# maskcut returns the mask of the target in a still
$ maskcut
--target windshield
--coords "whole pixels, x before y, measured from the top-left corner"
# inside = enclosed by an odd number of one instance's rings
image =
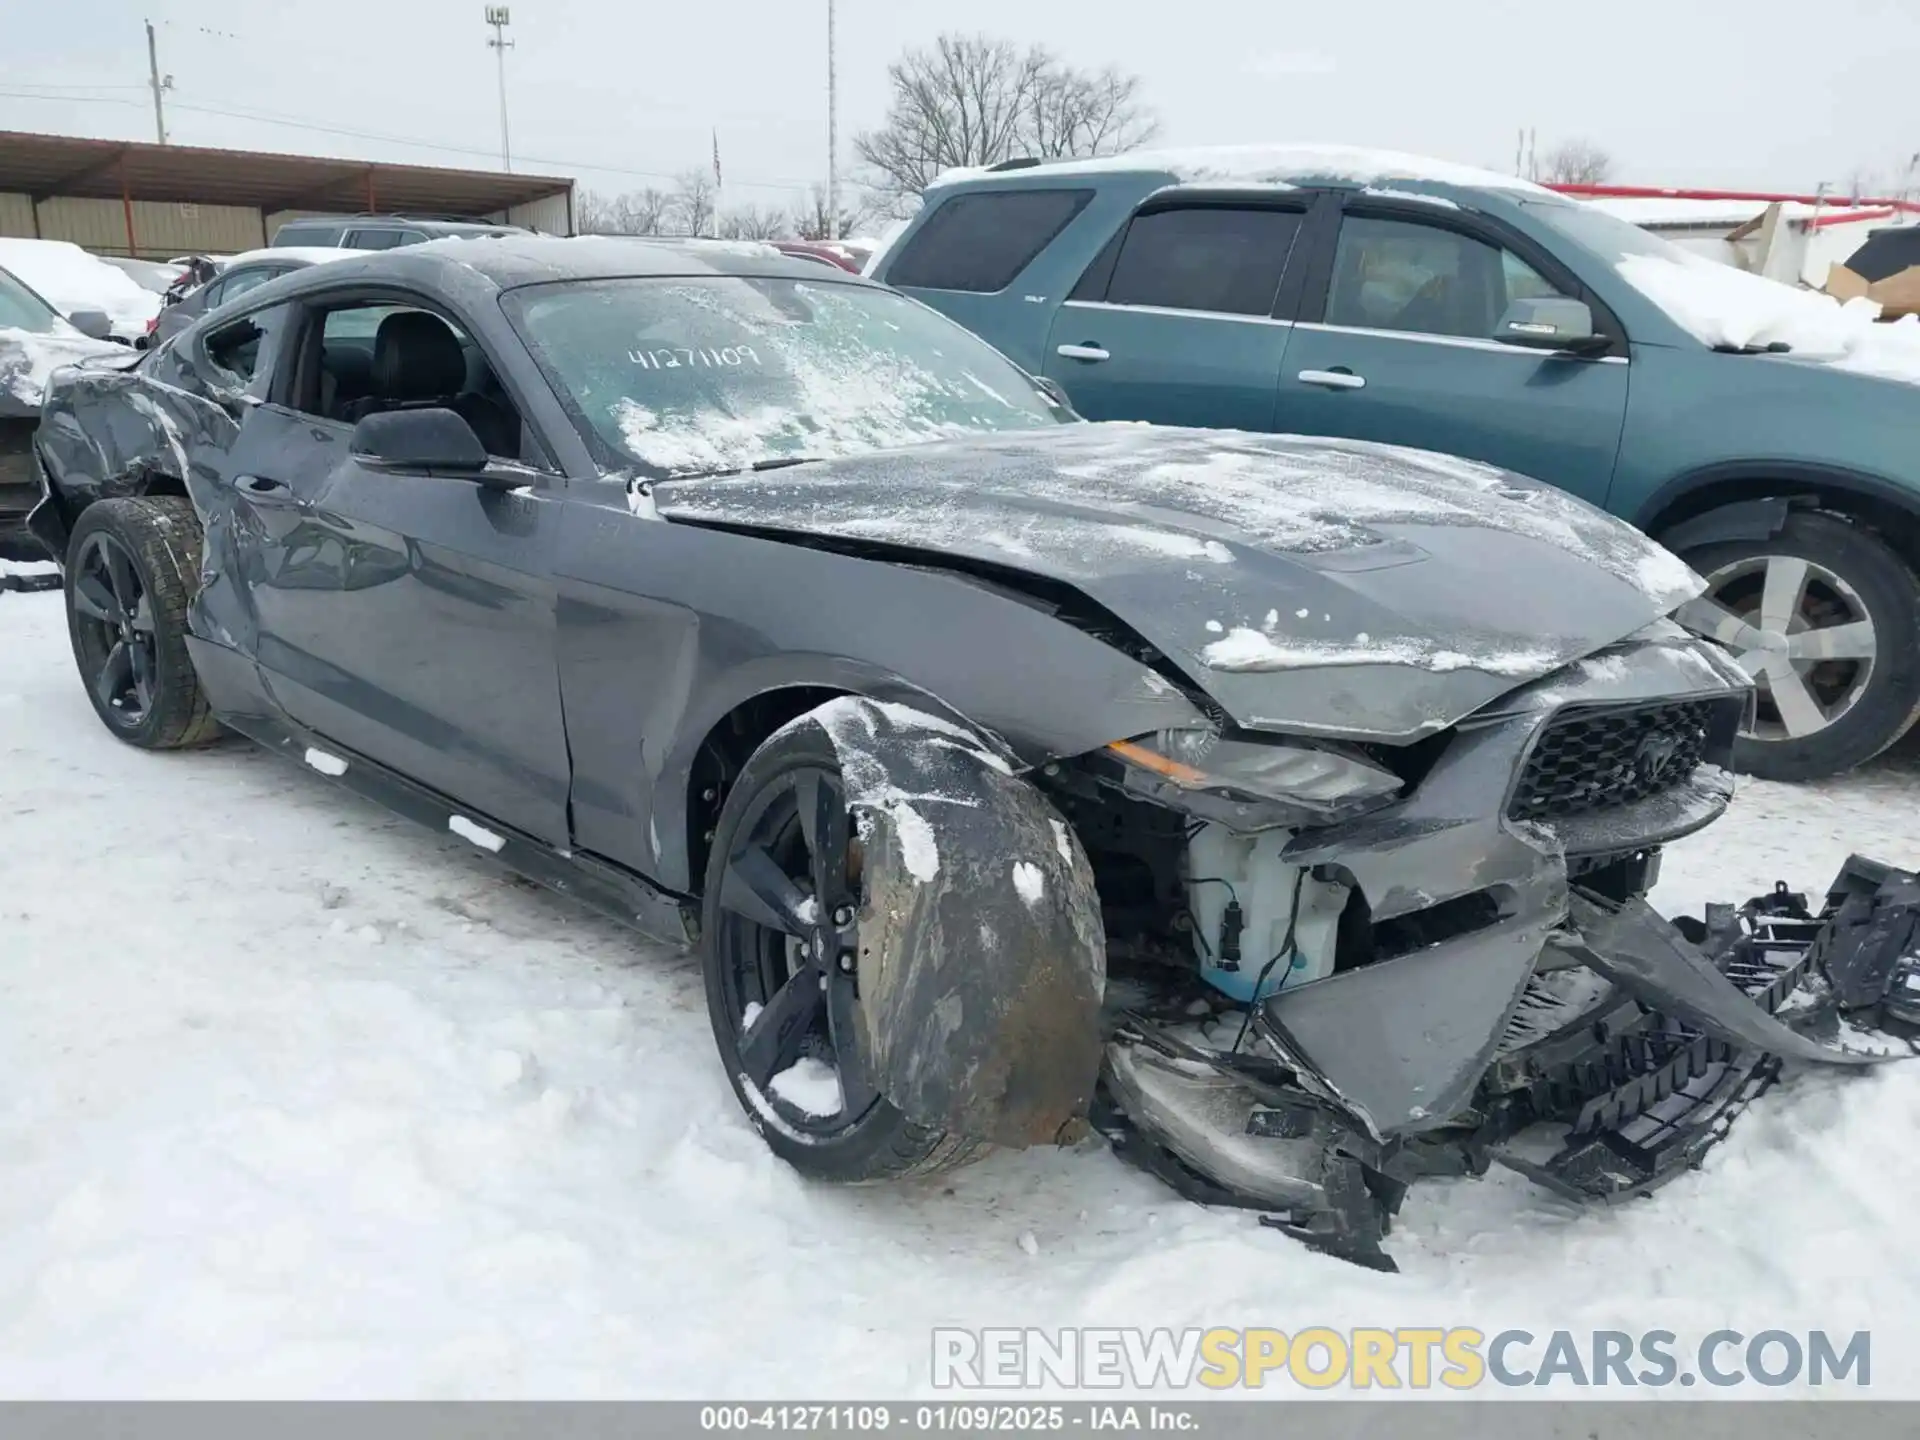
[[[14,329],[35,333],[69,333],[55,311],[6,271],[0,269],[0,329]]]
[[[536,286],[509,293],[505,304],[523,336],[590,436],[617,459],[671,475],[723,471],[774,461],[826,458],[971,434],[1051,425],[1069,417],[1045,398],[1027,376],[983,342],[906,297],[857,284],[769,278],[705,277],[626,279]]]

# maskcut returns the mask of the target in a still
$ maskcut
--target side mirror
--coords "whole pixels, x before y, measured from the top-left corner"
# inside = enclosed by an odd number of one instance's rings
[[[438,407],[395,410],[368,415],[357,422],[350,438],[350,453],[365,463],[389,469],[451,472],[479,478],[489,463],[486,450],[469,423],[455,411]]]
[[[1501,318],[1492,338],[1519,347],[1579,354],[1606,348],[1610,342],[1608,337],[1596,333],[1590,307],[1582,301],[1561,297],[1514,299]]]
[[[92,310],[77,310],[67,316],[69,323],[87,337],[99,340],[112,339],[112,320],[106,313]]]

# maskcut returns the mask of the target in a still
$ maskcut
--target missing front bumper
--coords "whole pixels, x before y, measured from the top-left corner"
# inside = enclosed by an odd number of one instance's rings
[[[1425,1175],[1478,1173],[1498,1162],[1573,1200],[1609,1202],[1647,1193],[1697,1165],[1748,1104],[1779,1079],[1788,1061],[1860,1068],[1916,1053],[1906,1033],[1920,1021],[1920,877],[1856,857],[1848,862],[1818,909],[1781,887],[1740,907],[1711,906],[1705,921],[1666,922],[1640,902],[1619,906],[1576,892],[1571,923],[1550,940],[1558,970],[1543,966],[1525,980],[1469,1096],[1428,1123],[1386,1128],[1347,1091],[1364,1089],[1352,1076],[1395,1071],[1393,1054],[1360,1063],[1334,1048],[1307,1053],[1288,1029],[1285,1007],[1268,1002],[1253,1020],[1262,1056],[1215,1056],[1213,1066],[1135,1029],[1110,1040],[1105,1075],[1112,1102],[1102,1122],[1121,1152],[1198,1201],[1273,1210],[1272,1223],[1318,1248],[1373,1267],[1392,1266],[1380,1246],[1405,1187]],[[1409,1037],[1357,1004],[1345,1032],[1355,1045],[1404,1046]]]

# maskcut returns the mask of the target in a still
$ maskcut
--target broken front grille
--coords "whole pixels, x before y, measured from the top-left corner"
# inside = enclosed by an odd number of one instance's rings
[[[1531,752],[1508,806],[1508,818],[1526,821],[1547,821],[1632,804],[1688,782],[1703,758],[1722,700],[1702,699],[1620,707],[1568,709],[1551,720]]]

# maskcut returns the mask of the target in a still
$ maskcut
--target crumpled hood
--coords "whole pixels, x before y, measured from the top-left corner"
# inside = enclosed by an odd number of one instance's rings
[[[877,541],[1027,572],[1070,584],[1149,639],[1242,726],[1358,737],[1409,738],[1451,725],[1496,696],[1630,635],[1703,589],[1686,565],[1623,523],[1565,494],[1493,467],[1417,450],[1368,443],[1125,424],[1075,424],[826,461],[746,476],[661,482],[653,493],[660,516],[672,520]]]

